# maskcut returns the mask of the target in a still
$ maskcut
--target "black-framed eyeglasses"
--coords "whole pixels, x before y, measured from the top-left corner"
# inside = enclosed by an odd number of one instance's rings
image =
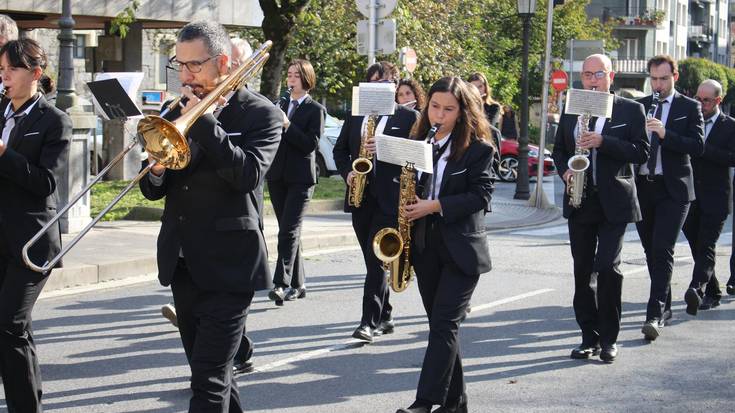
[[[697,96],[694,97],[694,98],[701,103],[709,104],[715,102],[715,99],[711,98],[704,98]]]
[[[221,55],[217,54],[206,59],[202,61],[197,61],[181,62],[176,60],[176,56],[172,57],[166,67],[177,72],[181,72],[185,66],[190,73],[198,73],[202,71],[203,65],[207,62]]]
[[[598,71],[594,72],[587,71],[583,72],[582,73],[583,78],[588,79],[592,79],[593,77],[597,79],[602,79],[610,72],[606,71]]]

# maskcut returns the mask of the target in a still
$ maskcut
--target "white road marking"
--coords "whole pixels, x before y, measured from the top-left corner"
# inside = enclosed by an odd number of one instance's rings
[[[346,341],[324,348],[298,354],[294,356],[278,360],[255,368],[253,373],[260,372],[265,372],[289,364],[318,357],[332,352],[360,346],[362,342],[356,339],[351,339]],[[542,294],[554,291],[553,289],[540,289],[534,291],[475,306],[472,306],[472,311],[470,317],[476,313],[487,309],[499,306]]]

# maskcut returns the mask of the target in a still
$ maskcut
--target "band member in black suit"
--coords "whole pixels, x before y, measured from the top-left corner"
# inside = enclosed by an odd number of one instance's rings
[[[367,272],[364,287],[362,318],[359,327],[353,332],[353,337],[370,343],[375,335],[391,333],[394,327],[387,283],[382,263],[373,252],[372,241],[377,231],[388,226],[397,227],[397,213],[400,167],[372,159],[374,168],[368,175],[364,198],[359,209],[348,204],[349,187],[353,179],[352,163],[359,155],[363,135],[367,122],[367,117],[359,116],[350,116],[345,120],[333,151],[334,159],[338,170],[348,186],[345,197],[345,212],[351,212],[353,226],[364,257]],[[398,105],[393,116],[381,116],[378,121],[375,133],[408,138],[411,129],[418,116],[418,112]],[[393,64],[384,61],[369,66],[367,73],[367,82],[398,82],[398,71]],[[374,154],[375,148],[374,138],[365,144],[368,151]]]
[[[731,211],[731,190],[730,167],[735,166],[735,120],[721,112],[719,106],[723,97],[723,89],[719,82],[709,79],[699,85],[695,98],[701,104],[704,123],[705,150],[701,156],[692,156],[692,162],[696,199],[691,203],[683,231],[689,243],[694,261],[692,280],[685,294],[685,301],[687,305],[687,314],[696,315],[698,309],[709,309],[718,306],[722,294],[715,272],[716,244],[728,215]]]
[[[326,110],[322,105],[312,99],[308,92],[316,85],[316,75],[310,62],[302,59],[295,59],[289,65],[287,75],[287,86],[292,89],[290,96],[280,101],[280,107],[290,120],[290,125],[284,130],[280,146],[272,165],[266,177],[271,201],[279,224],[278,243],[278,253],[274,278],[274,287],[268,297],[278,305],[282,305],[284,300],[288,301],[306,297],[305,276],[301,254],[300,239],[302,220],[317,180],[315,157],[320,137],[323,133]]]
[[[224,96],[218,109],[213,105],[193,123],[188,133],[192,154],[190,164],[182,170],[168,170],[154,165],[148,178],[140,181],[141,192],[150,200],[166,198],[157,252],[160,283],[172,289],[182,341],[191,370],[191,386],[193,393],[189,406],[189,412],[212,411],[243,411],[233,374],[233,362],[245,325],[245,318],[255,291],[270,288],[271,282],[256,196],[277,149],[283,125],[283,114],[264,98],[243,87]],[[231,49],[227,33],[221,25],[210,22],[192,22],[179,31],[171,66],[178,71],[187,102],[184,108],[177,108],[166,115],[170,120],[188,112],[228,74]]]
[[[646,163],[640,165],[636,179],[642,218],[636,225],[646,256],[651,284],[645,322],[641,331],[647,340],[655,340],[671,315],[671,295],[670,284],[672,275],[674,247],[686,217],[690,202],[695,199],[694,187],[690,157],[701,155],[704,149],[703,136],[703,121],[699,103],[675,91],[674,85],[679,76],[677,64],[670,56],[660,55],[649,60],[647,65],[652,89],[660,94],[655,113],[651,113],[652,95],[639,100],[651,116],[645,124],[651,140],[650,158]]]
[[[569,204],[569,194],[565,191],[563,212],[568,221],[570,244],[574,265],[575,289],[573,303],[575,316],[582,333],[582,343],[570,353],[572,359],[585,359],[598,354],[603,361],[612,363],[617,356],[616,341],[620,330],[622,282],[624,277],[618,267],[627,224],[642,219],[637,199],[633,165],[647,162],[649,146],[645,130],[645,114],[641,103],[615,96],[611,119],[593,117],[588,124],[588,132],[580,133],[580,116],[563,114],[555,138],[553,157],[559,174],[567,185],[573,173],[567,163],[575,154],[577,146],[590,151],[590,164],[586,171],[586,184],[581,205],[575,209]],[[584,89],[609,92],[615,75],[610,59],[606,55],[594,54],[584,59],[582,81]]]
[[[34,40],[22,39],[8,42],[0,50],[0,69],[4,80],[5,96],[0,103],[1,122],[0,157],[0,220],[0,368],[8,412],[42,412],[40,370],[31,328],[31,312],[49,274],[40,274],[26,267],[21,258],[21,251],[25,243],[56,215],[58,196],[57,188],[68,160],[68,149],[72,131],[71,120],[65,113],[48,104],[38,89],[38,82],[47,63],[46,54]],[[30,258],[36,263],[44,263],[56,256],[61,248],[60,226],[56,224],[30,249]]]
[[[494,150],[489,125],[484,115],[480,95],[474,87],[457,77],[445,77],[433,84],[428,95],[428,103],[412,132],[412,136],[425,140],[432,125],[440,125],[430,142],[434,145],[434,174],[420,174],[416,202],[405,207],[406,217],[415,224],[412,237],[411,258],[423,304],[429,320],[429,337],[418,385],[416,400],[407,409],[399,409],[397,413],[428,413],[434,405],[441,405],[435,412],[468,412],[459,342],[459,326],[481,274],[490,271],[491,265],[485,229],[485,213],[489,211],[493,184],[491,169]]]

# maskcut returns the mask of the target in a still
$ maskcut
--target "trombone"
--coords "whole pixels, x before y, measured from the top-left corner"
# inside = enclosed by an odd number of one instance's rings
[[[50,271],[91,229],[108,212],[146,175],[154,165],[159,164],[173,170],[181,170],[187,166],[191,158],[191,154],[186,135],[192,124],[223,96],[232,91],[239,89],[255,76],[262,68],[269,56],[268,52],[272,45],[272,41],[267,41],[238,68],[229,75],[188,112],[174,121],[169,121],[159,116],[149,115],[139,121],[136,138],[121,152],[86,186],[76,195],[37,233],[24,246],[22,250],[23,261],[31,270],[42,273]],[[72,239],[61,250],[55,257],[40,266],[32,262],[29,256],[29,249],[74,205],[113,167],[138,144],[145,148],[152,160],[99,214]]]

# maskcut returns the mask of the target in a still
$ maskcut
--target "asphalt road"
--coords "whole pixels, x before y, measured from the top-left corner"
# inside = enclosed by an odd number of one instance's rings
[[[596,361],[569,360],[569,351],[580,341],[571,306],[572,292],[571,261],[563,219],[543,227],[496,232],[489,235],[494,270],[483,276],[472,300],[473,310],[460,332],[471,412],[652,412],[731,411],[735,395],[735,367],[733,360],[735,338],[733,297],[724,297],[722,306],[693,317],[684,314],[683,295],[692,269],[687,247],[678,247],[673,286],[675,317],[657,341],[649,345],[640,334],[649,287],[642,251],[632,226],[623,250],[624,292],[624,315],[619,358],[612,366]],[[426,343],[427,325],[416,287],[392,297],[397,325],[396,333],[378,338],[373,345],[361,346],[349,338],[359,319],[363,274],[360,256],[352,247],[311,255],[306,262],[308,298],[277,308],[261,293],[256,297],[248,327],[255,342],[256,372],[237,378],[248,412],[391,412],[412,402]],[[176,330],[160,314],[160,307],[170,300],[170,292],[151,279],[133,285],[112,284],[87,291],[73,290],[41,298],[34,312],[34,327],[44,382],[44,405],[46,412],[183,412],[188,406],[188,369]],[[722,281],[728,277],[729,233],[718,250],[717,270]]]

